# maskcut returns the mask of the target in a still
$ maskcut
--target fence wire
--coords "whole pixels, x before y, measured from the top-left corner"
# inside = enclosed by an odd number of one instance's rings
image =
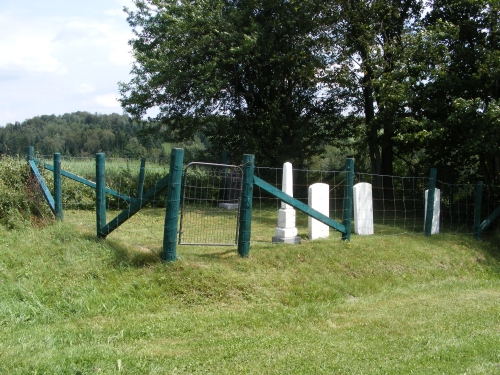
[[[119,227],[109,234],[108,238],[125,242],[132,245],[135,249],[143,252],[155,254],[160,252],[162,244],[166,197],[166,192],[152,198],[151,202]],[[67,177],[62,176],[62,196],[64,221],[71,222],[89,231],[96,232],[96,214],[95,210],[96,190],[91,187]],[[139,195],[139,179],[141,160],[121,158],[107,158],[105,162],[106,188],[133,199],[137,199]],[[96,159],[91,157],[63,157],[61,159],[61,169],[91,182],[96,182]],[[146,162],[143,192],[145,192],[161,180],[169,172],[169,164]],[[121,212],[130,207],[132,200],[128,201],[111,194],[106,194],[106,218],[108,223]],[[53,172],[45,169],[43,175],[53,194]],[[44,164],[53,165],[53,156],[40,156],[39,158]]]
[[[418,234],[423,233],[425,220],[425,193],[429,185],[429,177],[414,177],[379,175],[355,172],[354,177],[354,184],[365,182],[372,185],[374,235],[394,235],[407,233]],[[475,186],[468,184],[455,184],[443,182],[438,180],[435,188],[440,189],[441,198],[440,202],[439,225],[441,233],[457,233],[472,234],[474,229],[474,218]],[[345,189],[345,172],[341,171],[319,170],[307,170],[293,169],[293,191],[294,197],[306,203],[308,202],[308,187],[315,183],[327,183],[330,187],[329,205],[330,217],[341,222],[344,212],[343,201]],[[261,223],[265,223],[270,227],[279,225],[276,212],[280,207],[279,200],[258,189],[254,189],[254,203],[255,219]],[[481,217],[483,221],[500,203],[500,186],[484,185],[483,189]],[[255,167],[255,174],[281,190],[283,169],[277,168]],[[307,220],[303,218],[301,213],[297,212],[297,228],[302,238],[307,238]],[[354,233],[354,211],[353,211],[351,232]],[[267,235],[261,239],[268,242]]]
[[[191,163],[185,168],[183,183],[181,209],[181,218],[179,238],[179,244],[232,245],[237,244],[238,226],[238,218],[242,178],[242,172],[239,167],[197,163]]]
[[[234,172],[234,168],[210,168],[197,166],[187,170],[183,194],[185,201],[182,216],[181,243],[235,244],[237,240],[237,223],[238,209],[233,196],[228,200],[229,191],[235,191],[227,182],[230,173]],[[374,230],[374,235],[394,235],[406,233],[423,233],[425,216],[425,191],[429,185],[429,177],[386,176],[355,172],[354,183],[367,182],[372,185]],[[442,233],[474,233],[475,185],[457,184],[438,180],[435,187],[440,190],[439,226]],[[159,250],[162,243],[166,196],[166,191],[153,199],[151,203],[120,227],[110,234],[110,238],[122,238],[140,248]],[[341,222],[344,214],[343,202],[346,184],[344,171],[293,169],[293,196],[308,204],[308,188],[315,183],[325,183],[329,185],[329,217]],[[95,232],[95,189],[63,176],[62,183],[64,219]],[[270,242],[275,230],[279,226],[277,212],[281,206],[280,200],[255,186],[253,204],[252,241]],[[106,187],[133,198],[138,197],[140,159],[106,158]],[[63,157],[61,161],[61,169],[91,181],[95,181],[96,162],[94,157]],[[500,205],[500,186],[483,185],[481,219],[483,220]],[[144,185],[144,192],[161,180],[169,171],[169,164],[147,162]],[[283,168],[255,167],[255,175],[278,188],[282,188]],[[130,207],[130,203],[107,193],[107,218],[108,222],[120,212]],[[306,240],[308,235],[307,216],[296,211],[296,224],[299,236]],[[51,191],[53,187],[53,172],[41,169]],[[47,165],[53,165],[53,156],[36,156]],[[222,208],[223,203],[232,203],[232,209]],[[351,230],[355,234],[353,220]]]

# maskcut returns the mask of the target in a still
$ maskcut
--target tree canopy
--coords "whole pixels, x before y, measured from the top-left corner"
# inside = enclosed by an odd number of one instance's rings
[[[255,153],[261,163],[276,163],[288,160],[300,163],[321,151],[323,146],[348,133],[348,128],[342,124],[342,103],[333,96],[324,94],[335,89],[328,75],[329,64],[329,36],[331,17],[328,2],[316,1],[251,0],[245,1],[211,0],[202,1],[152,0],[136,0],[137,11],[129,11],[129,22],[137,36],[131,41],[136,61],[132,71],[134,79],[121,85],[122,103],[127,112],[139,119],[151,108],[159,108],[159,114],[150,122],[154,131],[165,131],[170,137],[185,139],[200,133],[207,137],[211,145],[220,151],[224,149],[238,157],[243,153]]]
[[[243,153],[255,153],[260,164],[276,165],[286,160],[300,164],[321,153],[325,145],[340,143],[355,147],[358,169],[366,166],[374,174],[387,175],[402,170],[411,174],[423,173],[429,167],[440,167],[442,177],[471,181],[481,177],[487,182],[498,182],[500,178],[499,120],[500,34],[500,0],[412,0],[408,1],[384,0],[250,0],[246,1],[226,0],[183,1],[175,0],[135,0],[136,9],[128,11],[128,20],[136,35],[131,41],[135,59],[132,81],[120,85],[123,108],[139,121],[153,108],[159,113],[148,121],[148,131],[183,140],[201,135],[213,151],[227,150],[237,159]]]

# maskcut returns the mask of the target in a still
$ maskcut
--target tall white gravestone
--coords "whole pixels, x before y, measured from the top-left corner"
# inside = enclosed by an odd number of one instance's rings
[[[329,185],[322,183],[317,183],[310,186],[308,190],[308,205],[312,208],[328,217],[329,215]],[[329,226],[309,216],[308,219],[308,231],[309,239],[312,240],[320,238],[327,238],[329,235]]]
[[[440,189],[436,188],[435,190],[434,197],[434,208],[432,222],[431,234],[438,234],[439,232],[439,227],[440,205]],[[425,193],[425,207],[424,224],[425,222],[427,213],[428,195],[428,191],[430,190],[426,190]],[[425,223],[424,225],[424,232],[425,230]]]
[[[372,185],[368,183],[359,183],[353,186],[354,212],[354,225],[355,233],[362,235],[370,235],[374,234],[373,215]]]
[[[297,229],[295,226],[296,214],[295,209],[281,201],[281,207],[278,211],[278,226],[275,231],[275,236],[272,237],[272,243],[284,243],[295,244],[300,243],[301,238],[297,236]],[[292,163],[286,162],[283,166],[283,176],[282,191],[293,198],[293,178]]]

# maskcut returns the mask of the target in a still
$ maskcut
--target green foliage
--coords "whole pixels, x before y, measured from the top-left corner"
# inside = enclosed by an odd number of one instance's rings
[[[131,42],[136,60],[132,72],[134,76],[130,82],[121,84],[122,104],[126,111],[139,121],[149,108],[159,108],[159,113],[150,123],[152,132],[165,131],[166,135],[178,140],[187,140],[198,134],[203,134],[216,156],[224,150],[229,151],[230,159],[239,158],[245,153],[255,153],[259,163],[274,165],[288,160],[300,163],[321,152],[324,145],[345,135],[346,128],[340,126],[341,109],[339,101],[333,98],[317,98],[333,84],[325,76],[330,63],[327,57],[329,12],[323,3],[311,1],[237,1],[215,0],[196,2],[168,0],[164,1],[136,0],[137,11],[130,11],[128,20],[136,36]]]
[[[53,216],[35,180],[32,176],[27,161],[9,157],[2,157],[0,161],[0,224],[10,229],[32,224],[41,224],[49,222],[53,220]]]
[[[428,64],[426,84],[421,84],[416,91],[418,99],[416,103],[420,108],[427,132],[425,137],[426,157],[451,178],[469,181],[480,179],[487,183],[496,183],[500,181],[499,149],[498,145],[500,140],[498,103],[500,99],[499,83],[500,77],[499,63],[500,53],[500,5],[498,1],[468,0],[453,1],[441,0],[435,1],[433,7],[426,17],[427,37],[432,44],[432,50],[441,52],[439,57],[435,52],[420,60]]]
[[[217,160],[222,150],[229,151],[230,160],[239,160],[242,153],[255,153],[258,164],[275,166],[290,160],[298,167],[317,163],[327,146],[355,150],[363,170],[382,175],[404,174],[417,175],[427,174],[429,167],[438,167],[442,179],[470,183],[481,177],[486,183],[495,183],[500,179],[497,121],[499,67],[499,3],[482,0],[441,0],[426,4],[420,0],[397,2],[385,0],[369,1],[238,1],[214,0],[202,2],[137,0],[137,11],[129,11],[129,22],[137,35],[131,42],[136,59],[131,82],[121,84],[122,105],[137,121],[151,108],[159,108],[159,114],[148,122],[144,132],[160,132],[175,140],[187,140],[197,135],[206,146],[205,159]],[[375,182],[376,189],[390,182],[378,177]]]
[[[334,73],[342,88],[343,95],[350,98],[352,112],[363,117],[364,123],[359,125],[356,139],[361,160],[368,155],[371,173],[392,175],[396,155],[405,157],[407,152],[396,136],[412,115],[409,105],[411,97],[411,85],[420,78],[418,69],[408,63],[414,51],[414,37],[421,28],[418,21],[423,8],[423,2],[418,0],[399,2],[382,0],[374,1],[341,1],[339,15],[342,24],[334,35],[334,42],[336,54],[335,59],[338,67]]]
[[[147,156],[154,160],[164,156],[160,139],[152,137],[141,138],[138,134],[140,127],[137,123],[132,122],[127,115],[110,114],[112,115],[91,114],[87,112],[76,112],[59,116],[38,116],[27,120],[22,123],[8,124],[4,127],[0,127],[0,154],[12,155],[24,155],[28,146],[34,146],[37,154],[48,155],[58,152],[65,156],[78,157],[92,155],[98,152],[104,152],[109,155],[134,157]]]

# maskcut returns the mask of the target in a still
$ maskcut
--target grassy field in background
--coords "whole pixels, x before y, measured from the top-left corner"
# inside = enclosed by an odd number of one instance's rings
[[[469,235],[440,234],[429,238],[419,234],[362,237],[353,235],[350,243],[340,241],[340,235],[333,232],[328,240],[306,241],[307,220],[300,215],[298,221],[299,235],[305,239],[301,245],[272,245],[276,216],[256,211],[252,225],[252,242],[249,259],[240,259],[234,247],[182,246],[177,247],[178,261],[166,265],[159,261],[164,210],[144,210],[105,240],[95,240],[95,212],[66,210],[63,222],[43,227],[8,231],[0,227],[0,374],[376,374],[500,374],[500,255],[498,234],[477,242]]]

